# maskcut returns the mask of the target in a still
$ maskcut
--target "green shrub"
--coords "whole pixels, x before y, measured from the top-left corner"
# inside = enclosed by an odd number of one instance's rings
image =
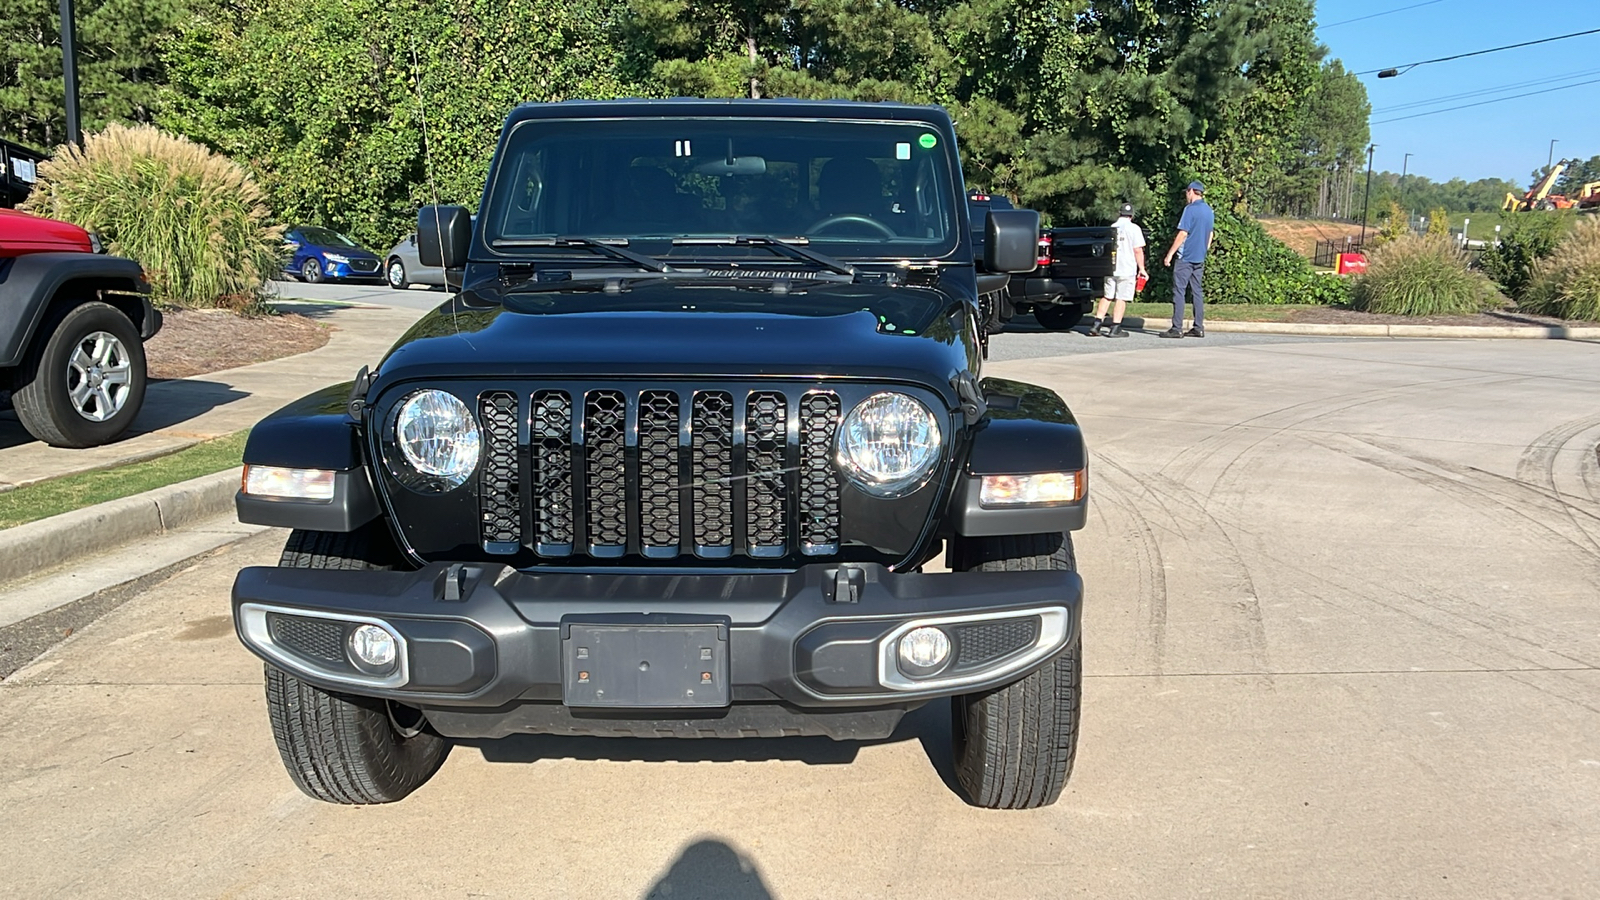
[[[1477,313],[1495,301],[1494,287],[1486,278],[1471,269],[1467,255],[1449,238],[1431,235],[1400,238],[1382,246],[1371,257],[1366,273],[1356,280],[1353,293],[1356,308],[1369,312],[1421,316]]]
[[[1532,312],[1568,319],[1600,321],[1600,217],[1587,217],[1562,239],[1548,258],[1537,261],[1519,308]]]
[[[1448,211],[1441,207],[1436,207],[1428,212],[1427,227],[1427,234],[1431,235],[1448,237],[1450,225]]]
[[[1215,210],[1215,240],[1203,271],[1203,288],[1207,302],[1273,305],[1292,304],[1340,305],[1349,301],[1347,280],[1317,273],[1306,259],[1267,233],[1257,220],[1220,208]],[[1150,234],[1146,251],[1151,280],[1144,298],[1152,302],[1170,302],[1172,295],[1172,271],[1160,264],[1171,237]]]
[[[1506,217],[1496,245],[1483,253],[1480,263],[1484,273],[1498,284],[1507,295],[1520,302],[1531,280],[1535,262],[1551,254],[1571,224],[1571,216],[1551,212],[1535,211],[1512,214]]]
[[[1398,202],[1391,200],[1387,209],[1380,218],[1382,224],[1373,237],[1372,246],[1378,247],[1388,243],[1411,235],[1408,215]]]
[[[148,126],[125,127],[113,124],[104,131],[86,138],[84,149],[61,147],[53,160],[39,165],[39,182],[26,207],[29,211],[69,221],[99,234],[111,252],[136,259],[143,265],[157,301],[179,307],[224,307],[247,311],[259,307],[266,279],[281,266],[283,228],[272,224],[261,190],[243,168],[195,143]]]

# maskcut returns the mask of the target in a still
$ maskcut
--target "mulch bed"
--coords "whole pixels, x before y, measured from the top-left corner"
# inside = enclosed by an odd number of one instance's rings
[[[1594,326],[1592,322],[1570,321],[1509,311],[1492,311],[1470,315],[1414,316],[1369,313],[1353,310],[1330,308],[1293,310],[1284,321],[1295,323],[1328,324],[1393,324],[1410,325],[1551,327],[1556,326]]]
[[[275,359],[315,350],[326,344],[330,333],[329,327],[299,314],[244,316],[221,310],[165,310],[162,331],[145,344],[149,376],[152,380],[185,378]]]

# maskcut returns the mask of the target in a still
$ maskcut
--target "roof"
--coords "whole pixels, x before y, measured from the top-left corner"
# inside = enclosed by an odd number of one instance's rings
[[[894,102],[826,101],[790,99],[723,99],[681,98],[661,99],[632,98],[616,100],[571,100],[552,103],[523,103],[513,109],[509,122],[546,118],[589,117],[641,118],[652,117],[749,117],[930,121],[937,122],[949,121],[949,114],[943,107],[914,105]]]

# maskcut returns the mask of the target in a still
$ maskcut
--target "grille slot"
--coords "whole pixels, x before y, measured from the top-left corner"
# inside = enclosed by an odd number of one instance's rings
[[[693,403],[691,473],[694,503],[694,538],[696,554],[708,558],[724,558],[731,556],[733,523],[731,480],[733,473],[732,443],[733,403],[731,394],[721,391],[699,391],[694,394]]]
[[[598,557],[619,557],[626,551],[627,529],[624,456],[627,403],[620,391],[591,391],[586,396],[584,430],[584,440],[587,453],[585,475],[589,553]]]
[[[840,490],[837,472],[831,458],[835,435],[840,420],[840,400],[832,393],[810,392],[800,400],[800,436],[799,502],[801,513],[799,527],[802,553],[815,556],[831,555],[838,552],[840,537]]]
[[[984,622],[960,625],[951,629],[956,647],[956,658],[951,669],[952,673],[970,670],[990,663],[1032,646],[1038,640],[1040,621],[1036,615],[991,622]]]
[[[667,558],[677,555],[680,542],[680,437],[681,421],[678,395],[673,391],[654,390],[641,393],[638,412],[641,545],[644,555],[657,558]]]
[[[755,392],[748,396],[746,418],[746,469],[748,476],[746,487],[746,516],[747,552],[754,557],[782,557],[786,551],[788,480],[784,465],[787,442],[787,403],[783,394],[775,392]]]
[[[480,509],[483,545],[487,552],[510,554],[519,551],[521,543],[521,499],[517,453],[517,425],[518,403],[515,394],[497,391],[483,394],[479,400],[479,414],[484,427],[485,443],[484,461],[480,471]]]
[[[840,552],[840,480],[834,471],[833,446],[842,404],[834,392],[773,389],[742,391],[669,388],[635,389],[602,384],[591,390],[566,384],[521,395],[495,388],[479,394],[478,409],[485,436],[485,457],[478,483],[480,536],[486,552],[513,554],[526,547],[547,560],[580,554],[608,560],[631,556],[665,560],[690,555],[710,560],[744,557],[776,560],[803,553],[814,558]],[[518,440],[524,415],[528,432]]]
[[[572,460],[572,405],[570,396],[564,391],[545,390],[534,393],[530,431],[532,480],[536,514],[533,528],[536,553],[547,556],[563,556],[571,553],[574,539]]]
[[[344,648],[345,624],[334,620],[268,613],[266,617],[269,635],[274,643],[302,656],[318,661],[342,665],[347,664]]]

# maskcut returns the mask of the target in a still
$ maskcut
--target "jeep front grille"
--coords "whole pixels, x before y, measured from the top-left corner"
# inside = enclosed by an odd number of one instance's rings
[[[524,396],[527,439],[522,443],[516,426],[517,394],[492,390],[479,396],[478,409],[484,423],[485,465],[479,479],[482,544],[488,553],[511,554],[528,545],[542,558],[559,559],[582,553],[598,559],[636,554],[653,560],[686,556],[714,560],[740,555],[759,559],[836,554],[840,546],[840,484],[832,461],[834,436],[842,413],[837,395],[821,390],[579,390],[543,389]],[[522,459],[522,469],[504,464],[508,459]]]

